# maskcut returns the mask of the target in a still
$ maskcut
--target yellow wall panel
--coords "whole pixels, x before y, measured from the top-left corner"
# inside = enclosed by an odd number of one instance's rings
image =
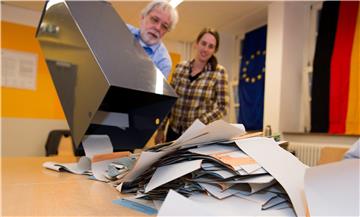
[[[34,53],[38,55],[38,60],[36,80],[36,91],[30,90],[11,88],[1,87],[2,100],[1,98],[2,117],[27,118],[61,119],[64,119],[64,114],[59,101],[53,84],[38,42],[35,37],[36,28],[28,26],[6,22],[1,22],[1,48],[4,48],[18,51]]]
[[[172,67],[171,72],[169,76],[168,81],[171,81],[173,72],[174,72],[176,65],[180,62],[181,56],[182,55],[175,53],[171,53],[171,52],[169,53],[172,61]]]

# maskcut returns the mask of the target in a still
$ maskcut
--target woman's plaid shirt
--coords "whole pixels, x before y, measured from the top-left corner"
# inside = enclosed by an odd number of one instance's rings
[[[216,70],[212,70],[210,64],[207,64],[204,69],[196,79],[192,81],[190,79],[191,67],[192,61],[186,61],[177,65],[170,84],[175,90],[179,97],[168,116],[170,121],[169,126],[177,133],[182,134],[197,118],[205,124],[209,123],[222,118],[227,112],[229,104],[228,82],[227,74],[224,67],[220,65],[217,66]],[[167,117],[160,126],[160,130],[165,130]]]

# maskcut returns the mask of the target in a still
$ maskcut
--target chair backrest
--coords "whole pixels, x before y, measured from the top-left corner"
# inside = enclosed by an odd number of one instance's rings
[[[320,158],[318,162],[318,165],[334,162],[342,160],[344,158],[344,154],[350,149],[347,147],[333,147],[327,146],[329,147],[323,147],[321,150],[320,154]]]
[[[47,140],[45,146],[46,156],[57,155],[58,155],[58,150],[61,139],[63,136],[67,137],[70,135],[70,131],[68,130],[53,130],[49,132]]]

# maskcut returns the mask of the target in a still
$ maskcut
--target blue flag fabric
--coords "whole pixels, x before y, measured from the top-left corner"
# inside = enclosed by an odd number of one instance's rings
[[[265,77],[266,37],[267,27],[266,25],[245,34],[242,52],[242,57],[239,80],[239,109],[238,122],[243,124],[247,130],[262,130],[263,126],[264,91]]]

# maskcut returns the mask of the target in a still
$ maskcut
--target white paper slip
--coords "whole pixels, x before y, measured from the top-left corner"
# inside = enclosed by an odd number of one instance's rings
[[[255,176],[251,176],[246,178],[242,178],[238,180],[228,181],[228,183],[261,183],[269,183],[274,181],[275,180],[272,176],[268,174],[263,174],[265,175]]]
[[[206,125],[202,123],[199,119],[196,119],[188,129],[175,141],[173,145],[175,146],[180,143],[184,141],[188,140],[196,136],[197,136],[198,133],[197,132],[204,128]]]
[[[92,175],[91,168],[91,160],[88,158],[84,156],[79,159],[79,162],[73,163],[63,163],[51,162],[47,162],[43,163],[43,167],[57,171],[59,171],[64,170],[75,174],[88,175]]]
[[[268,201],[268,200],[276,195],[275,193],[269,192],[260,191],[260,192],[255,193],[257,194],[246,195],[238,193],[233,196],[235,196],[239,197],[261,204],[261,205]]]
[[[161,217],[166,216],[285,216],[289,217],[295,215],[292,209],[273,210],[265,211],[261,211],[261,204],[237,197],[229,197],[222,200],[217,199],[206,195],[207,194],[196,194],[186,198],[178,193],[172,190],[170,190],[157,215]]]
[[[226,199],[219,200],[215,198],[209,196],[203,195],[197,194],[199,195],[190,196],[189,199],[195,203],[202,206],[201,208],[210,212],[212,216],[257,216],[261,211],[261,205],[257,203],[234,196],[225,198]]]
[[[246,132],[245,126],[243,124],[233,123],[231,125],[238,128],[243,131]]]
[[[255,163],[253,164],[245,164],[241,165],[241,168],[245,170],[248,174],[251,174],[257,171],[262,168],[259,164]]]
[[[157,210],[160,210],[161,207],[163,202],[162,200],[153,200],[154,205]]]
[[[202,129],[197,132],[199,136],[193,138],[186,141],[184,141],[179,145],[188,147],[194,144],[203,144],[211,142],[222,141],[230,140],[234,137],[239,136],[245,134],[245,131],[234,126],[222,120],[217,120],[207,125]]]
[[[230,196],[235,194],[239,192],[239,190],[238,189],[234,190],[235,189],[229,189],[225,190],[225,191],[218,186],[214,184],[201,183],[197,183],[209,193],[215,197],[219,199],[223,199]]]
[[[261,210],[261,203],[255,202],[249,200],[234,196],[228,197],[224,199],[220,200],[203,194],[197,194],[189,197],[189,200],[193,201],[197,206],[201,206],[201,209],[208,211],[206,212],[211,212],[211,216],[276,216],[278,217],[283,216],[290,217],[295,215],[292,209],[274,210]]]
[[[209,144],[211,145],[206,145],[195,148],[190,149],[187,151],[194,153],[206,155],[218,154],[227,153],[235,151],[240,151],[238,147],[231,145],[227,145]]]
[[[308,167],[301,162],[293,155],[280,147],[273,139],[262,137],[255,137],[253,138],[243,139],[235,141],[239,148],[249,155],[251,157],[267,171],[281,184],[288,194],[293,205],[296,213],[299,216],[306,216],[306,201],[304,191],[304,179],[305,171]]]
[[[228,170],[220,170],[216,171],[209,171],[208,174],[211,174],[218,177],[225,179],[233,177],[237,175],[237,174]]]
[[[134,166],[130,172],[122,179],[126,182],[129,182],[134,180],[135,179],[149,168],[153,164],[157,161],[162,157],[169,153],[165,151],[159,152],[146,152],[146,151],[141,153]]]
[[[250,195],[255,193],[272,185],[277,181],[273,180],[272,182],[266,183],[237,183],[224,191],[225,194],[227,190],[228,191],[234,191],[238,190],[238,193],[245,195]]]
[[[196,145],[205,144],[211,142],[221,141],[225,141],[237,136],[245,134],[245,131],[226,122],[222,120],[218,120],[204,126],[203,127],[201,121],[195,121],[192,126],[190,126],[183,134],[187,134],[177,140],[171,145],[163,148],[166,150],[173,150],[182,147],[191,147]]]
[[[237,150],[232,152],[215,154],[210,155],[226,164],[230,165],[233,169],[237,171],[242,169],[246,171],[249,174],[257,170],[262,167],[257,163],[257,162],[242,151],[241,150]]]
[[[276,180],[275,179],[270,182],[268,183],[248,183],[251,188],[251,194],[252,194],[268,187],[276,183]]]
[[[258,169],[252,172],[251,171],[251,175],[260,174],[268,174],[268,172],[262,167]]]
[[[110,126],[119,127],[120,129],[127,130],[125,129],[129,127],[129,118],[127,113],[111,112],[97,111],[95,115],[92,120],[92,123],[97,124]]]
[[[204,209],[203,205],[197,203],[188,199],[176,192],[172,190],[170,190],[165,199],[158,213],[158,217],[173,216],[211,216],[213,215],[211,211],[208,211],[208,209]]]
[[[360,159],[350,159],[334,163],[308,168],[305,175],[305,192],[308,204],[309,210],[311,216],[360,216],[360,210],[359,206],[360,202]]]
[[[87,135],[83,137],[82,142],[83,147],[85,152],[85,155],[90,158],[91,158],[95,155],[101,154],[105,154],[112,153],[113,151],[113,147],[109,137],[106,135]]]
[[[201,164],[202,160],[195,160],[191,161],[186,161],[157,168],[155,172],[152,176],[149,182],[146,186],[145,189],[145,193],[146,193],[157,187],[158,187],[175,179],[201,168]]]
[[[94,155],[92,161],[92,171],[94,176],[97,180],[106,182],[109,181],[105,176],[106,173],[108,168],[108,165],[116,161],[121,158],[126,157],[130,155],[130,152],[112,152],[114,153],[106,154]]]
[[[263,204],[262,203],[262,208],[263,210],[274,209],[282,208],[291,206],[288,201],[287,199],[277,195],[271,198]]]

